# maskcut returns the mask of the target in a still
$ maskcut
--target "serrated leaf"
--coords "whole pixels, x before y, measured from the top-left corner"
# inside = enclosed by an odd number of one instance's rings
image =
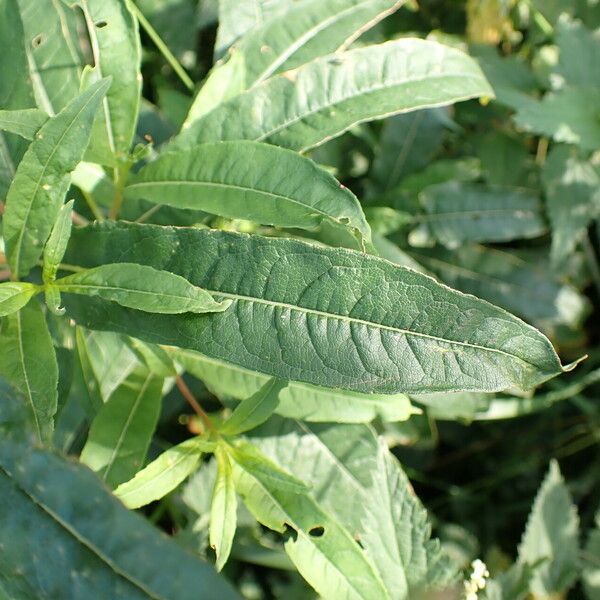
[[[539,490],[532,507],[519,549],[518,562],[532,565],[540,560],[544,561],[535,569],[529,590],[534,594],[542,597],[550,597],[554,594],[563,594],[571,587],[577,578],[579,566],[579,520],[576,507],[564,482],[557,461],[552,461],[548,472]]]
[[[413,110],[444,105],[479,96],[492,96],[492,91],[475,62],[460,51],[432,42],[415,39],[403,39],[322,57],[293,70],[274,77],[230,100],[196,121],[174,139],[170,148],[188,148],[202,142],[245,139],[261,141],[300,151],[305,151],[339,135],[359,123]]]
[[[279,396],[281,391],[287,386],[288,382],[272,378],[265,384],[254,394],[240,403],[236,408],[233,413],[220,428],[221,435],[237,435],[253,429],[259,426],[267,420],[275,411],[279,403]]]
[[[163,379],[154,375],[142,367],[136,370],[119,386],[100,410],[92,422],[87,440],[81,454],[80,460],[94,471],[112,488],[132,478],[142,466],[159,418],[161,403]]]
[[[92,296],[115,302],[122,306],[153,313],[170,314],[179,314],[188,312],[202,313],[226,310],[230,303],[226,301],[218,302],[206,291],[192,285],[185,279],[172,273],[137,264],[127,263],[107,264],[91,269],[83,270],[55,281],[56,287],[62,292]]]
[[[354,236],[365,242],[370,242],[370,230],[357,199],[352,192],[343,186],[332,176],[309,159],[287,150],[258,142],[239,141],[199,145],[189,150],[167,153],[141,169],[125,188],[125,199],[139,198],[179,208],[196,209],[234,219],[240,218],[277,226],[316,229],[325,219],[336,227],[350,230]]]
[[[65,299],[71,315],[85,325],[129,333],[147,341],[196,349],[211,357],[283,379],[373,393],[384,393],[464,390],[495,391],[513,386],[530,388],[562,372],[556,353],[543,335],[510,314],[483,301],[448,289],[427,276],[396,266],[384,260],[348,250],[320,247],[289,239],[274,239],[217,231],[104,222],[74,231],[65,260],[88,267],[116,260],[149,264],[188,277],[190,282],[210,292],[219,300],[232,300],[231,306],[223,312],[199,316],[146,316],[140,311],[129,311],[93,298]]]
[[[40,449],[9,445],[5,441],[0,448],[0,492],[5,509],[0,516],[0,582],[14,599],[54,597],[80,599],[92,597],[99,600],[147,600],[151,598],[174,598],[188,600],[202,596],[231,600],[239,598],[226,581],[218,577],[212,567],[194,557],[150,525],[145,519],[126,510],[106,489],[89,469],[59,456]],[[55,550],[49,553],[43,550],[50,546]]]
[[[195,99],[185,123],[184,129],[214,107],[215,79],[221,87],[219,101],[226,100],[244,90],[255,86],[278,73],[295,68],[319,57],[349,46],[351,42],[401,6],[405,0],[306,0],[300,4],[292,4],[283,8],[236,43],[230,51],[230,62],[216,65],[208,76],[206,91],[203,87]],[[229,72],[225,78],[223,72]]]
[[[128,0],[75,0],[71,3],[82,8],[85,18],[94,60],[94,72],[90,74],[93,80],[108,77],[112,77],[112,84],[103,100],[104,142],[117,159],[125,159],[130,151],[137,123],[140,106],[142,79],[140,71],[141,51],[137,22],[128,5]],[[93,143],[100,143],[96,138]]]
[[[313,422],[370,422],[377,417],[385,422],[407,420],[414,411],[407,396],[402,394],[362,394],[346,390],[330,389],[292,381],[279,394],[279,402],[276,412],[281,415]],[[170,349],[170,353],[189,373],[202,380],[211,392],[220,398],[242,400],[256,393],[269,381],[269,377],[220,360],[214,359],[193,351],[177,349]]]
[[[36,438],[43,443],[50,442],[54,425],[54,418],[57,408],[58,369],[55,352],[41,307],[36,302],[32,302],[19,311],[4,318],[0,323],[0,376],[4,378],[22,395],[33,424]]]
[[[114,492],[129,509],[138,508],[161,498],[174,489],[194,471],[200,462],[202,453],[214,450],[214,445],[197,438],[191,438],[167,450],[141,470],[131,479],[118,486]]]
[[[358,600],[380,600],[389,598],[381,580],[363,551],[347,530],[333,518],[310,496],[305,487],[295,490],[282,487],[279,478],[271,477],[271,469],[257,468],[255,463],[239,462],[239,454],[230,454],[234,462],[234,472],[236,487],[248,508],[261,523],[270,528],[283,533],[290,528],[284,547],[299,572],[322,596]]]
[[[65,252],[71,232],[72,224],[71,218],[74,201],[72,200],[61,206],[51,232],[45,245],[43,255],[43,279],[45,283],[53,282],[56,278],[57,271]]]
[[[40,291],[36,285],[24,282],[2,282],[0,285],[0,317],[8,315],[19,310],[27,304],[32,297]]]
[[[426,187],[420,195],[420,201],[427,213],[421,218],[421,226],[432,237],[448,248],[455,248],[466,242],[501,242],[538,237],[544,234],[547,228],[543,215],[541,201],[537,196],[530,192],[511,188],[452,182]]]
[[[237,500],[230,460],[227,454],[222,448],[218,447],[215,453],[217,461],[217,474],[214,486],[210,511],[210,524],[209,535],[211,547],[215,549],[217,559],[216,564],[217,571],[221,571],[229,558],[237,525]]]
[[[45,124],[48,119],[48,115],[39,109],[31,108],[32,109],[12,110],[0,110],[0,131],[4,131],[16,134],[27,140],[32,140],[39,129]]]
[[[99,104],[110,84],[110,80],[103,80],[76,98],[55,117],[51,119],[39,130],[20,163],[6,198],[6,208],[3,220],[5,244],[8,261],[16,278],[25,276],[37,262],[70,184],[70,174],[81,159],[89,141],[92,123]]]

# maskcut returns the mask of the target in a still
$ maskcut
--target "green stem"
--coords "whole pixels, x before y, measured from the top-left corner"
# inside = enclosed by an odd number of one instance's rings
[[[81,190],[82,194],[89,208],[93,214],[96,220],[100,221],[104,221],[105,217],[98,205],[95,201],[90,193],[82,189]]]
[[[129,161],[115,169],[115,193],[109,215],[109,218],[116,220],[120,213],[123,201],[123,194],[126,181],[130,170],[133,164]]]
[[[183,83],[189,91],[194,92],[195,85],[180,63],[167,46],[153,27],[145,17],[139,8],[131,1],[131,7],[140,24]]]

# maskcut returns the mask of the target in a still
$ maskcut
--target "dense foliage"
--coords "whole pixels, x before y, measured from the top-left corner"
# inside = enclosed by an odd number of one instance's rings
[[[139,0],[0,0],[0,204],[2,219],[0,266],[0,597],[14,599],[266,599],[396,600],[426,598],[510,600],[600,597],[600,353],[598,346],[600,171],[600,4],[591,0]]]

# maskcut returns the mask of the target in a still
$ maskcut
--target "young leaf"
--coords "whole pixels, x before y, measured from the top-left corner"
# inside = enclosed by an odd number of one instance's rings
[[[140,471],[130,480],[118,486],[114,492],[129,509],[138,508],[161,498],[177,487],[183,480],[195,470],[199,463],[202,453],[214,451],[214,445],[199,438],[191,438],[166,451]]]
[[[61,207],[49,237],[45,245],[43,255],[43,272],[42,274],[44,283],[52,283],[56,278],[58,268],[66,250],[71,233],[72,222],[71,217],[74,202],[72,199]]]
[[[325,220],[340,228],[347,228],[359,239],[370,242],[370,230],[356,197],[332,176],[309,159],[287,150],[258,142],[238,141],[199,145],[189,150],[165,154],[141,169],[125,188],[125,198],[140,198],[180,208],[197,209],[229,218],[240,218],[277,226],[315,229]]]
[[[110,85],[110,80],[103,80],[77,97],[55,117],[49,120],[39,131],[22,159],[7,195],[3,223],[7,257],[16,278],[25,276],[37,262],[70,184],[70,174],[82,158],[89,139],[92,123],[101,99]]]
[[[272,378],[253,395],[240,403],[231,416],[220,428],[220,434],[234,436],[256,428],[267,420],[275,411],[279,403],[279,394],[286,387],[288,383],[282,380]]]
[[[45,444],[51,441],[57,404],[58,369],[55,352],[42,310],[38,303],[32,302],[19,311],[8,316],[0,322],[0,374],[22,395],[33,422],[37,439]]]
[[[11,110],[0,110],[0,131],[5,131],[16,134],[28,140],[32,140],[39,129],[45,124],[48,119],[48,115],[44,112],[38,109],[32,108],[33,109]]]
[[[390,422],[407,420],[415,411],[406,395],[402,394],[363,394],[346,390],[325,388],[292,381],[279,394],[279,401],[276,411],[280,415],[312,422],[329,422],[366,423],[378,418],[385,422]],[[191,351],[171,348],[169,352],[184,369],[202,381],[213,394],[220,398],[231,398],[242,400],[256,393],[269,382],[269,377],[244,368]]]
[[[548,230],[542,214],[542,206],[539,198],[531,193],[516,189],[452,182],[427,187],[420,195],[420,200],[427,213],[422,219],[421,226],[426,234],[432,237],[448,248],[455,248],[466,242],[504,242],[524,238],[531,238],[543,235]]]
[[[151,598],[190,600],[202,597],[235,600],[239,597],[224,579],[218,577],[213,568],[182,549],[179,545],[160,533],[141,517],[126,510],[107,490],[90,470],[72,461],[41,449],[8,444],[5,440],[0,447],[0,495],[5,508],[0,515],[0,583],[12,598],[93,598],[97,600],[147,600]],[[56,551],[44,552],[50,546]]]
[[[217,571],[221,571],[227,561],[230,554],[237,524],[237,499],[234,484],[231,464],[228,455],[221,447],[217,447],[215,454],[217,461],[217,475],[214,487],[210,512],[210,527],[209,534],[211,547],[215,549],[217,559],[216,564]]]
[[[19,310],[27,304],[31,298],[39,292],[39,288],[34,284],[23,282],[4,282],[0,284],[0,317],[8,315]]]
[[[113,301],[123,306],[147,312],[166,314],[178,314],[187,312],[202,313],[226,310],[231,305],[229,301],[218,302],[206,291],[192,285],[182,277],[166,271],[161,271],[148,266],[127,263],[107,264],[91,269],[83,270],[55,281],[56,287],[62,292],[92,296],[97,296],[103,299]]]
[[[160,411],[163,379],[142,368],[133,372],[102,407],[92,422],[86,444],[79,459],[97,473],[112,488],[132,478],[142,466],[156,426]]]
[[[519,549],[518,562],[532,565],[540,560],[544,561],[535,569],[529,590],[536,596],[545,597],[564,594],[573,584],[577,577],[579,566],[579,520],[576,507],[565,484],[556,461],[552,461],[548,472],[539,490],[532,507]]]
[[[439,106],[479,96],[492,96],[493,92],[475,62],[461,51],[433,42],[415,39],[403,39],[379,45],[369,46],[323,57],[296,69],[276,76],[230,100],[196,121],[176,137],[170,148],[188,148],[202,142],[244,139],[262,141],[300,151],[305,151],[339,135],[359,123],[417,109]]]
[[[319,247],[289,239],[271,239],[219,231],[104,222],[74,231],[65,260],[88,267],[118,260],[144,263],[188,277],[190,282],[208,291],[220,300],[230,299],[233,303],[228,310],[210,315],[178,317],[153,317],[88,298],[65,300],[74,318],[87,326],[126,332],[147,341],[199,350],[208,356],[283,379],[372,393],[443,391],[493,391],[515,386],[528,389],[564,371],[547,338],[512,315],[483,301],[446,288],[430,278],[375,257],[343,249]]]
[[[230,454],[233,460],[236,489],[242,496],[246,505],[260,523],[271,529],[284,533],[288,530],[285,549],[300,573],[323,597],[342,598],[357,600],[389,600],[389,596],[380,578],[362,549],[349,532],[325,511],[309,494],[305,487],[294,490],[281,486],[279,478],[272,477],[272,469],[276,468],[263,457],[260,464],[239,459],[240,453]],[[252,450],[252,454],[258,454],[257,450]],[[288,473],[287,478],[293,479]]]
[[[103,101],[103,141],[117,159],[125,159],[129,154],[133,140],[140,106],[142,79],[140,71],[141,53],[137,22],[128,5],[128,0],[73,0],[72,4],[79,6],[84,13],[94,60],[94,69],[90,76],[92,80],[96,78],[112,77],[112,84]]]

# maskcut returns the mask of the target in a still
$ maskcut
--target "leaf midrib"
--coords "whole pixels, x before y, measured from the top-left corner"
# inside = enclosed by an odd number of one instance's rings
[[[535,217],[541,217],[541,207],[528,208],[508,207],[507,208],[489,209],[465,210],[429,213],[422,216],[422,221],[432,221],[438,219],[460,219],[482,215],[483,216],[514,216],[518,218],[517,213],[521,213],[525,216],[530,218]]]

